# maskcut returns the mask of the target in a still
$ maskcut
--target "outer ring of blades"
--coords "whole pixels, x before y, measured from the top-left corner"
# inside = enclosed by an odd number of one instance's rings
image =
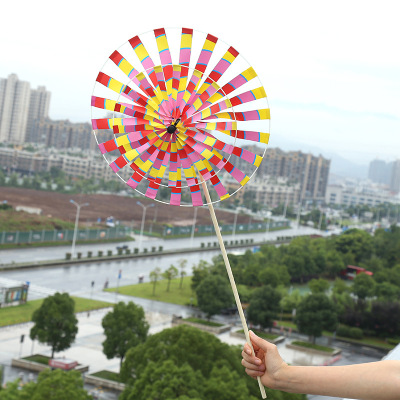
[[[205,103],[201,103],[201,106],[196,110],[195,108],[194,110],[191,114],[193,120],[193,115],[197,115],[195,114],[201,110],[208,110],[212,108],[212,106],[220,105],[221,103],[226,102],[228,103],[226,107],[223,109],[227,110],[231,109],[232,111],[232,116],[228,119],[230,119],[236,123],[238,120],[236,117],[236,113],[234,109],[234,106],[231,101],[231,98],[228,97],[229,93],[226,93],[223,89],[226,85],[222,88],[217,85],[215,80],[211,77],[211,73],[207,76],[203,82],[204,77],[202,76],[205,71],[206,67],[205,67],[203,71],[201,71],[194,69],[193,71],[192,80],[195,73],[201,74],[201,77],[198,82],[202,81],[202,85],[204,85],[206,81],[211,82],[208,87],[212,86],[212,84],[216,84],[216,85],[218,89],[218,93],[222,92],[223,94],[219,102],[218,103],[214,103],[210,102],[209,106],[203,107]],[[222,163],[224,165],[219,164],[219,170],[215,173],[211,166],[208,169],[208,173],[207,171],[204,175],[199,168],[197,168],[197,172],[198,174],[202,173],[204,181],[211,180],[212,185],[215,185],[215,183],[220,184],[220,182],[217,176],[219,172],[221,172],[224,167],[229,163],[229,159],[232,155],[233,154],[238,155],[234,153],[230,153],[228,159],[223,158],[225,159]],[[196,173],[192,165],[191,170],[192,168],[192,176],[189,176],[190,182],[189,181],[187,176],[185,176],[187,180],[188,184],[187,186],[182,186],[182,184],[179,188],[179,192],[180,190],[181,192],[182,188],[189,187],[191,191],[194,185],[196,190],[196,191],[200,192],[200,190],[198,186],[199,185]],[[178,67],[181,68],[181,73],[182,71],[182,67],[181,65],[171,64],[162,65],[158,66],[158,67],[153,64],[152,68],[148,68],[146,71],[148,76],[152,77],[151,76],[152,72],[154,74],[156,68],[161,68],[165,80],[165,69],[169,67],[170,68]],[[121,96],[121,92],[120,91],[116,104],[115,102],[115,107],[113,111],[113,116],[112,120],[113,128],[114,131],[118,129],[118,124],[114,124],[115,117],[115,113],[121,111],[121,109],[116,107],[120,107],[119,104],[119,100]],[[246,175],[246,182],[242,183],[241,181],[241,186],[237,189],[231,194],[223,195],[222,196],[218,193],[220,197],[218,200],[211,202],[217,202],[223,200],[223,199],[232,195],[242,188],[241,187],[254,175],[255,171],[248,177]],[[146,176],[146,172],[139,169],[140,170],[136,170],[137,173],[140,177],[140,181],[144,178],[149,181],[152,182]],[[207,93],[207,88],[200,93],[200,94],[195,90],[193,90],[192,95],[195,94],[195,98],[197,96],[196,100],[200,98],[206,91]],[[125,86],[125,87],[129,87],[129,84],[136,79],[136,84],[137,82],[137,76],[144,73],[139,73],[133,77]],[[170,204],[165,202],[158,199],[155,199],[155,195],[153,196],[147,196],[149,195],[143,193],[139,190],[134,187],[135,190],[142,194],[146,195],[147,197],[151,197],[156,200],[168,204]],[[196,204],[192,195],[193,206],[194,205],[203,205],[202,201],[197,200],[197,204]],[[230,130],[231,132],[235,130],[235,137],[234,135],[235,140],[233,146],[235,145],[237,137],[237,131],[236,126],[235,128]],[[185,67],[187,71],[186,77],[185,81],[187,82],[189,76],[188,72],[190,68],[189,68],[187,64]],[[193,127],[193,130],[198,133],[201,132],[206,133],[208,129],[204,129],[204,131],[200,131],[195,127]],[[157,191],[159,186],[167,186],[161,182],[161,180],[160,179],[158,183],[157,181]],[[185,108],[189,107],[189,109],[193,107],[193,104],[189,103],[185,103]],[[127,182],[125,182],[123,178],[117,173],[119,171],[117,171],[113,168],[114,170],[117,174],[124,182],[130,184]],[[213,113],[210,112],[209,116],[206,119],[210,117],[213,117]],[[219,117],[214,115],[214,119],[217,119],[217,123],[218,123],[218,119]],[[217,64],[213,71],[212,70],[213,73],[219,64]],[[205,122],[201,120],[204,118],[201,118],[197,121],[203,122]],[[145,76],[144,80],[148,83],[148,82]],[[243,93],[235,97],[241,97],[239,96],[244,94]],[[264,153],[262,157],[261,158],[264,156],[266,149],[264,149]],[[257,77],[256,73],[253,77]],[[197,85],[194,89],[198,89]],[[187,133],[186,129],[183,133]],[[143,90],[143,87],[138,87]],[[259,115],[258,110],[254,110],[258,113]],[[179,127],[184,129],[184,126]],[[159,106],[158,111],[160,111],[160,107]],[[103,152],[104,159],[105,158],[106,158],[104,154]],[[179,203],[179,205],[185,205],[180,203]],[[112,167],[111,163],[108,164]],[[151,88],[151,85],[147,86]],[[149,89],[151,90],[150,91],[154,89],[154,88]],[[208,99],[212,96],[210,96],[206,99]],[[189,100],[193,98],[191,96]],[[164,134],[160,135],[164,137]],[[100,147],[102,145],[98,143]],[[216,91],[217,93],[217,90],[215,90],[214,95]],[[187,87],[185,89],[187,92]],[[266,99],[266,94],[265,96],[265,101]],[[210,131],[210,136],[212,136]],[[96,142],[97,140],[97,135],[96,137]],[[234,87],[233,91],[236,88]],[[267,110],[268,110],[269,113],[269,107]],[[246,114],[244,113],[239,113],[242,114]],[[164,30],[164,34],[165,36],[165,32]],[[261,85],[261,89],[263,89],[262,87]],[[153,139],[155,138],[153,135]],[[231,146],[233,145],[229,145],[227,146]],[[214,179],[213,183],[212,179]],[[138,38],[138,35],[137,37],[134,38]],[[217,38],[214,39],[218,40]],[[221,77],[223,74],[222,72]],[[209,35],[208,34],[207,39]],[[153,82],[154,84],[154,79]],[[146,121],[141,121],[144,122]],[[164,129],[165,131],[165,126]],[[179,138],[179,133],[178,136]],[[191,182],[192,184],[189,183]]]

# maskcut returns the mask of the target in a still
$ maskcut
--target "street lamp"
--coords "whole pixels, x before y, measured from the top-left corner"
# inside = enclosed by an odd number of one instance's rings
[[[149,208],[154,206],[154,204],[149,204],[146,206],[145,206],[139,201],[136,202],[136,203],[143,208],[143,212],[142,217],[140,235],[140,243],[139,247],[141,250],[142,245],[142,241],[144,225],[146,212],[147,208]]]
[[[236,227],[237,223],[238,211],[236,207],[235,214],[233,228],[232,234],[232,238],[234,241],[236,231]]]
[[[89,204],[90,203],[79,204],[74,201],[75,200],[70,199],[70,203],[74,204],[77,208],[75,223],[73,239],[72,244],[71,255],[71,259],[75,258],[74,257],[75,251],[75,247],[77,232],[79,217],[81,207],[88,206]]]
[[[300,221],[300,214],[301,212],[302,204],[303,203],[299,202],[298,207],[298,209],[296,221],[297,229],[299,229]]]
[[[320,214],[318,226],[318,229],[321,230],[322,222],[323,215],[323,211],[321,210],[320,209]]]
[[[197,221],[197,217],[198,207],[194,207],[194,215],[192,227],[191,234],[191,239],[190,243],[192,244],[190,246],[192,249],[193,245],[195,229],[195,226]]]

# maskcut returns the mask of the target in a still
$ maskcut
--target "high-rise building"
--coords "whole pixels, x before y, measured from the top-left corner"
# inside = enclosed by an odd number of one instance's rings
[[[29,82],[19,81],[17,74],[11,74],[5,79],[0,79],[0,142],[8,142],[16,144],[22,144],[26,139],[26,135],[30,128],[33,121],[47,116],[50,102],[50,92],[46,91],[45,87],[41,86],[35,90],[31,90]]]
[[[16,74],[10,74],[7,79],[0,79],[0,142],[21,143],[25,137],[30,99],[30,84],[27,82],[19,81]]]
[[[329,174],[330,164],[330,160],[326,159],[320,155],[316,156],[309,153],[304,153],[300,151],[295,151],[285,152],[278,148],[268,148],[263,161],[260,166],[257,172],[257,177],[267,176],[284,177],[288,179],[288,183],[300,183],[300,201],[307,199],[319,200],[323,200],[325,197]]]
[[[39,86],[36,90],[31,90],[29,110],[28,111],[28,118],[26,131],[28,135],[32,128],[32,127],[35,122],[44,118],[48,118],[49,107],[51,94],[44,86]]]
[[[391,163],[387,163],[382,160],[376,159],[372,161],[371,161],[369,165],[368,178],[373,182],[378,183],[385,184],[389,185],[390,183],[392,166]]]
[[[391,173],[390,190],[394,192],[395,193],[400,193],[400,158],[392,163]]]
[[[32,143],[43,144],[49,147],[58,149],[77,148],[84,150],[90,150],[97,149],[96,141],[89,123],[73,123],[68,120],[55,120],[41,118],[43,119],[34,121],[28,135],[28,141]]]

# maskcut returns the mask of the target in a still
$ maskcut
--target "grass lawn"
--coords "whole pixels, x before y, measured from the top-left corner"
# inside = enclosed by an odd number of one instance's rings
[[[195,307],[197,301],[195,293],[191,290],[191,277],[189,276],[183,278],[182,289],[180,286],[181,277],[171,280],[169,291],[167,291],[168,280],[162,280],[156,282],[155,293],[153,296],[153,283],[149,282],[119,287],[118,289],[118,293],[125,295],[143,298],[181,305],[189,305],[192,303]],[[115,292],[117,288],[110,288],[105,291]]]
[[[279,335],[273,334],[268,333],[254,329],[253,328],[253,332],[258,336],[265,339],[271,341],[269,340],[274,340],[279,337]],[[239,333],[244,334],[244,330],[240,330],[236,332]]]
[[[94,376],[104,379],[119,382],[121,382],[120,378],[118,373],[106,370],[102,370],[92,374],[90,375]]]
[[[303,347],[321,351],[332,353],[334,350],[334,349],[330,347],[313,344],[308,342],[298,341],[293,341],[292,344],[295,345]]]
[[[22,358],[29,361],[35,362],[46,365],[48,365],[48,363],[51,358],[51,357],[46,356],[38,354],[37,355],[33,355],[25,357]]]
[[[31,321],[31,318],[34,311],[40,307],[44,299],[35,300],[29,301],[25,304],[17,306],[12,306],[0,309],[0,326],[6,326],[16,324],[23,323]],[[75,312],[88,311],[112,306],[111,303],[87,299],[75,297],[71,297],[75,300]]]
[[[183,320],[190,322],[204,325],[214,327],[219,327],[223,326],[223,324],[211,321],[209,321],[202,319],[191,317],[187,318],[186,318]]]

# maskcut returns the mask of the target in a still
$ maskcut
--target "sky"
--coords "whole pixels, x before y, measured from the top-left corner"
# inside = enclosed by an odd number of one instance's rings
[[[271,114],[270,146],[293,150],[319,152],[328,157],[333,153],[359,164],[367,164],[375,158],[391,161],[400,158],[400,56],[399,49],[400,27],[398,20],[400,4],[397,0],[363,1],[354,0],[318,1],[271,1],[203,0],[199,2],[176,0],[129,1],[71,0],[64,2],[41,0],[3,2],[0,8],[3,17],[0,26],[0,77],[4,78],[15,72],[21,80],[30,82],[32,88],[43,86],[52,93],[49,115],[51,119],[68,119],[74,122],[91,122],[90,99],[97,74],[110,54],[133,36],[161,27],[186,27],[212,34],[236,48],[255,69],[267,93]]]

